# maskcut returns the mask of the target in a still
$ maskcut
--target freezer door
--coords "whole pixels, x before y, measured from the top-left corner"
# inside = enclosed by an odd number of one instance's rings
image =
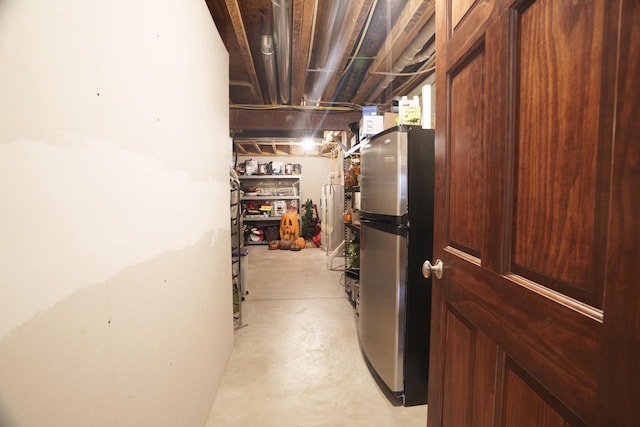
[[[361,210],[367,213],[400,217],[407,214],[407,144],[408,138],[406,132],[395,131],[388,133],[384,133],[372,139],[370,143],[361,149]]]
[[[367,221],[361,223],[360,282],[360,299],[358,329],[361,347],[370,364],[392,392],[399,393],[403,391],[405,320],[406,267],[407,257],[406,236],[390,233],[375,228]]]
[[[322,236],[322,247],[327,253],[331,253],[341,244],[344,239],[344,221],[343,217],[344,209],[344,188],[342,185],[330,184],[325,184],[322,188],[321,202],[322,216],[322,222],[321,226]]]

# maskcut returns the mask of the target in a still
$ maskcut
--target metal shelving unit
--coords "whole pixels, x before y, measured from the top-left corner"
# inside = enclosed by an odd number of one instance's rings
[[[240,175],[238,177],[242,188],[256,187],[257,191],[253,192],[244,192],[241,198],[242,219],[247,225],[259,230],[263,230],[263,235],[267,235],[264,231],[269,227],[279,227],[279,222],[282,217],[281,213],[293,207],[300,212],[302,198],[301,191],[301,175]],[[247,245],[268,244],[269,239],[264,238],[260,241],[246,240]],[[262,206],[270,206],[271,210],[259,211]]]
[[[360,224],[354,220],[357,209],[356,197],[360,192],[360,186],[353,187],[344,187],[344,209],[345,213],[350,210],[352,213],[352,222],[345,222],[344,233],[345,281],[345,291],[347,294],[350,302],[356,310],[357,314],[359,307],[359,295],[360,283],[359,279],[360,275],[359,258]],[[349,166],[351,158],[345,158],[345,177],[346,175],[346,170]]]
[[[244,326],[242,316],[242,304],[245,294],[244,278],[242,273],[243,243],[243,224],[240,206],[240,181],[232,175],[230,181],[231,185],[230,208],[231,242],[232,283],[234,327],[237,329]]]

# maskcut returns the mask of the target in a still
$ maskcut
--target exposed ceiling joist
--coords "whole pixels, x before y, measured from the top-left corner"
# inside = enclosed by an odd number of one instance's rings
[[[383,46],[378,53],[377,57],[369,69],[369,73],[355,96],[353,101],[358,104],[364,103],[368,96],[382,79],[383,75],[371,74],[373,72],[382,72],[390,70],[394,61],[406,48],[411,42],[416,33],[432,18],[435,12],[435,1],[409,0],[406,5]]]
[[[246,154],[247,152],[247,150],[241,145],[236,145],[237,148],[240,152],[240,154]]]
[[[293,105],[300,105],[304,95],[304,83],[306,79],[307,71],[307,65],[311,51],[311,42],[314,19],[314,10],[317,6],[317,0],[293,0],[293,29],[292,33],[293,37],[292,74],[292,94],[291,99]]]
[[[347,29],[347,33],[349,36],[341,56],[341,59],[325,91],[323,98],[330,101],[334,94],[341,78],[343,71],[346,67],[356,43],[369,14],[372,13],[372,7],[374,4],[374,0],[359,0],[353,3],[352,8],[354,19],[352,19]]]
[[[252,145],[255,149],[258,154],[263,154],[263,153],[260,147],[257,143],[253,142]]]
[[[316,138],[311,146],[299,139],[281,138],[234,138],[234,144],[238,153],[244,156],[254,156],[258,157],[271,156],[289,156],[312,157],[322,156],[327,157],[331,156],[332,151],[336,148],[337,144],[331,141],[325,141]],[[269,151],[264,148],[269,146]]]
[[[377,102],[384,110],[391,100],[391,90],[407,84],[407,76],[382,76],[376,73],[388,72],[409,45],[411,50],[427,48],[434,40],[425,41],[425,46],[416,46],[423,37],[417,37],[434,13],[434,0],[205,0],[229,53],[230,76],[234,82],[229,91],[231,104],[265,105],[273,103],[273,98],[264,99],[271,82],[271,67],[267,67],[262,59],[263,36],[274,30],[268,23],[274,15],[274,5],[283,5],[291,12],[290,19],[291,48],[290,79],[285,85],[291,87],[290,102],[292,106],[314,105],[318,102],[338,101],[350,105]],[[381,91],[379,83],[383,78],[388,82]],[[422,64],[411,64],[408,70],[418,68]],[[417,78],[410,85],[418,85]]]
[[[263,99],[262,92],[257,75],[254,64],[249,43],[239,5],[237,0],[225,0],[228,11],[240,49],[241,53],[249,74],[250,82],[253,87],[252,93],[256,95],[256,103],[259,104],[263,103]]]
[[[294,133],[316,132],[326,130],[341,130],[346,129],[349,123],[360,121],[361,116],[361,112],[356,111],[338,112],[316,111],[312,110],[280,109],[249,110],[237,109],[230,109],[230,128],[233,130],[254,130],[265,131],[265,135],[270,131],[290,131]]]
[[[359,105],[375,102],[385,112],[393,96],[408,94],[428,78],[428,74],[410,75],[428,68],[425,62],[434,60],[427,54],[433,46],[433,37],[426,38],[428,23],[434,13],[434,0],[205,0],[229,54],[230,132],[235,141],[268,136],[294,141],[303,136],[321,136],[324,131],[344,131],[362,118]],[[311,155],[298,145],[282,144],[280,140],[236,143],[236,152],[243,155]],[[273,78],[274,69],[265,58],[275,51],[273,60],[290,55],[290,76],[285,83]],[[291,48],[279,53],[277,49],[270,49],[269,36],[276,42],[275,20],[290,36]],[[334,148],[344,143],[328,137],[324,144]],[[415,54],[407,62],[398,62],[405,52]],[[284,99],[280,90],[281,85],[292,90]],[[330,108],[314,107],[316,101],[324,107],[328,101],[333,103]],[[290,15],[274,14],[286,9]],[[277,73],[285,76],[289,74],[278,69]],[[277,90],[281,96],[270,96]],[[318,155],[324,155],[324,145]]]

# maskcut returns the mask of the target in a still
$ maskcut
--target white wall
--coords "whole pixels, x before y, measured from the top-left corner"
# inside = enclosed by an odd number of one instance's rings
[[[308,199],[312,199],[313,203],[320,209],[320,200],[322,185],[328,181],[328,177],[332,170],[332,160],[324,157],[280,157],[261,156],[253,158],[261,163],[266,163],[273,161],[295,164],[300,164],[302,168],[302,179],[301,183],[302,205]],[[238,156],[238,164],[242,163],[249,159],[253,159],[249,156]],[[334,164],[337,161],[333,160]]]
[[[111,0],[0,0],[0,292],[0,426],[204,426],[232,346],[233,332],[230,280],[228,160],[232,154],[228,138],[228,56],[203,0]]]

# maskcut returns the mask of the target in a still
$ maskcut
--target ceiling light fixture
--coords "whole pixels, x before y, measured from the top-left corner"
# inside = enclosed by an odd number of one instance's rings
[[[302,142],[305,152],[309,152],[316,144],[311,138],[305,138]]]

